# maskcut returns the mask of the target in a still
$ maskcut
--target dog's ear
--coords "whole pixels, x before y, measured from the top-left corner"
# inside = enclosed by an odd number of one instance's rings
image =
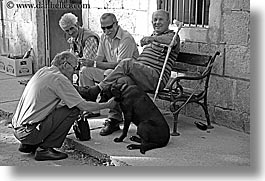
[[[123,92],[128,86],[128,84],[122,84],[120,88],[120,91]]]
[[[121,97],[116,97],[113,99],[117,102],[122,102],[123,98]]]
[[[121,93],[119,87],[117,84],[113,84],[111,87],[111,92],[113,96],[115,99],[115,101],[120,102],[119,99],[120,101]]]

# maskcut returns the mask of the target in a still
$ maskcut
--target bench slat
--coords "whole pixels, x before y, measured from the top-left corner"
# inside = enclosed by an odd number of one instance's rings
[[[207,55],[201,55],[189,53],[180,52],[176,61],[176,62],[180,62],[189,64],[198,66],[202,66],[206,67],[211,58],[211,56]],[[176,67],[177,69],[177,66]]]

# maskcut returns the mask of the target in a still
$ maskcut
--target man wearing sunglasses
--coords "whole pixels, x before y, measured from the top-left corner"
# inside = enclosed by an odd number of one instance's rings
[[[116,16],[112,13],[104,13],[100,19],[101,28],[103,32],[102,36],[100,38],[99,47],[97,52],[97,56],[93,59],[82,59],[81,61],[83,66],[80,71],[80,86],[93,86],[97,83],[101,82],[104,78],[104,76],[108,75],[118,64],[122,60],[126,58],[138,58],[139,54],[136,43],[132,35],[127,31],[122,29],[118,24]],[[108,118],[105,123],[105,127],[100,131],[100,135],[104,136],[110,134],[114,131],[120,130],[119,123],[122,122],[122,114],[120,108],[116,107],[115,109],[109,111]],[[110,126],[109,127],[110,123],[116,126]]]
[[[53,149],[61,147],[71,127],[81,111],[93,111],[101,109],[112,108],[117,104],[112,100],[106,103],[98,103],[91,101],[87,101],[81,97],[77,90],[72,83],[72,77],[77,68],[77,59],[75,55],[68,51],[64,51],[56,55],[53,60],[51,67],[44,67],[37,71],[27,84],[21,97],[12,120],[12,124],[15,136],[21,143],[19,149],[20,152],[27,153],[35,153],[35,159],[39,161],[52,160],[58,160],[67,158],[67,154]],[[93,95],[87,95],[85,96],[93,97]]]

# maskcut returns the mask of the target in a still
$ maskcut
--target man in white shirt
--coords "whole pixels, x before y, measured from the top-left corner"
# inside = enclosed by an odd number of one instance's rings
[[[101,26],[103,33],[100,38],[99,45],[96,58],[92,59],[87,58],[83,60],[82,65],[85,65],[81,68],[80,75],[80,86],[93,86],[97,83],[101,82],[105,78],[103,77],[107,75],[118,65],[120,61],[126,58],[132,58],[136,59],[139,55],[137,45],[132,35],[127,31],[121,28],[117,21],[116,16],[112,13],[104,13],[100,19]],[[100,135],[105,136],[110,134],[115,131],[120,130],[119,125],[122,121],[122,113],[118,105],[115,109],[110,109],[108,117],[104,124],[105,127],[100,131]]]
[[[44,67],[37,71],[27,84],[17,106],[16,111],[12,120],[12,124],[15,136],[21,143],[19,151],[27,153],[35,152],[35,159],[40,161],[45,160],[55,160],[67,158],[67,154],[55,150],[54,148],[60,148],[72,125],[79,115],[80,111],[93,111],[108,108],[112,108],[117,105],[112,99],[106,103],[99,103],[88,101],[82,98],[72,83],[72,77],[77,68],[77,59],[75,55],[67,51],[65,51],[56,55],[53,60],[51,67]]]

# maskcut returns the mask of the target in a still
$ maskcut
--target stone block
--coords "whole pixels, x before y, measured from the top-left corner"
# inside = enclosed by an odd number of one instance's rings
[[[104,0],[98,1],[100,0],[89,0],[90,9],[91,8],[100,8],[104,9]]]
[[[116,10],[115,13],[122,28],[126,30],[132,34],[136,33],[135,32],[136,20],[136,13],[137,15],[136,11],[130,10],[125,10],[119,9],[121,10]]]
[[[203,108],[199,105],[194,103],[190,103],[186,105],[186,115],[190,117],[196,118],[197,119],[206,121],[206,119],[205,114]]]
[[[148,27],[152,27],[152,26],[151,22],[147,23],[148,21],[148,12],[146,11],[137,11],[135,14],[136,17],[135,22],[135,33],[141,35],[142,35],[142,37],[150,34],[150,32],[148,32]]]
[[[250,47],[243,46],[237,45],[227,45],[226,48],[225,67],[225,75],[230,76],[241,78],[250,79]]]
[[[209,85],[208,98],[208,102],[209,104],[224,108],[225,109],[233,109],[234,107],[234,101],[233,103],[234,98],[234,94],[235,80],[229,79],[229,78],[214,76],[212,75],[210,79]]]
[[[123,0],[107,0],[109,1],[104,1],[104,9],[124,9],[123,6]]]
[[[246,113],[244,113],[242,114],[243,122],[243,129],[245,133],[250,133],[251,129],[250,131],[250,115]]]
[[[228,0],[224,0],[223,4],[224,6],[224,10],[228,11],[231,10],[229,11],[238,10],[243,10],[250,11],[250,0],[232,0],[234,1]]]
[[[126,9],[132,9],[139,10],[140,8],[140,0],[133,0],[135,1],[127,0],[123,0],[123,8]]]
[[[200,44],[188,41],[184,41],[186,42],[182,45],[184,46],[181,46],[180,51],[185,52],[194,53],[198,53],[199,45]]]
[[[219,124],[220,125],[225,126],[232,129],[240,131],[244,131],[244,117],[239,113],[235,111],[231,110],[224,109],[219,107],[215,107],[214,116],[213,118],[215,123]]]
[[[224,40],[227,44],[232,45],[242,45],[246,46],[249,44],[250,38],[249,39],[250,33],[249,27],[250,21],[250,13],[246,12],[241,12],[235,11],[237,12],[225,12],[223,16],[224,18],[223,26],[224,28]]]
[[[89,22],[88,24],[90,29],[93,31],[97,32],[99,34],[103,33],[101,29],[100,21],[100,17],[101,17],[103,13],[109,12],[109,10],[95,8],[91,8],[88,13],[88,17],[87,17]]]
[[[139,0],[139,10],[147,10],[151,7],[149,6],[156,4],[156,0],[152,0],[148,1]],[[151,12],[153,12],[152,10]]]
[[[219,51],[220,53],[220,55],[216,57],[212,70],[212,73],[220,75],[222,75],[223,71],[224,51],[224,47],[222,45],[208,44],[199,44],[198,47],[198,49],[201,54],[205,54],[213,56],[215,53],[215,52]]]
[[[239,112],[244,112],[249,114],[250,112],[250,82],[248,81],[236,80],[234,90],[234,97],[233,99],[234,109]]]

